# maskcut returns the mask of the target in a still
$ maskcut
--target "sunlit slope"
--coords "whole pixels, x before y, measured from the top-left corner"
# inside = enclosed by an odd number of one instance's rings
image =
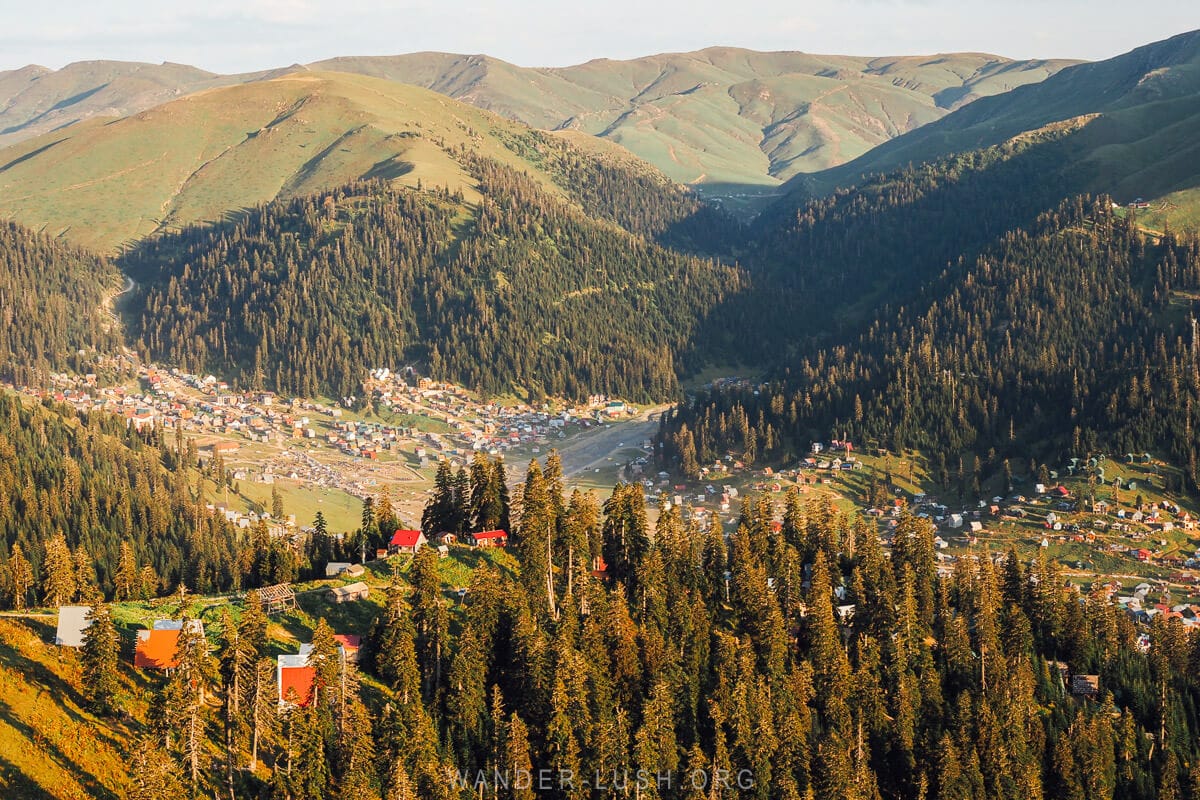
[[[549,186],[550,180],[508,146],[525,131],[524,127],[424,89],[363,76],[329,73],[299,73],[254,83],[203,91],[117,121],[92,120],[0,151],[0,215],[101,250],[110,250],[160,229],[213,219],[274,198],[296,196],[364,177],[386,177],[410,185],[443,186],[472,195],[472,181],[448,151],[462,147],[530,172]]]
[[[1140,197],[1151,201],[1151,210],[1142,212],[1148,224],[1194,225],[1200,218],[1200,136],[1200,34],[1199,30],[1145,46],[1109,60],[1069,67],[1036,86],[1027,86],[1001,96],[982,99],[934,123],[886,143],[853,162],[808,178],[797,178],[796,185],[818,191],[858,181],[861,176],[989,146],[1064,124],[1076,130],[1060,143],[1060,170],[1046,178],[1061,181],[1065,193],[1080,191],[1111,193],[1119,202],[1128,203]]]
[[[823,169],[850,160],[882,142],[934,120],[975,99],[1043,80],[1072,61],[1012,61],[997,56],[970,53],[916,57],[869,58],[755,51],[719,47],[688,53],[655,55],[626,61],[598,60],[567,68],[527,69],[485,56],[421,53],[390,57],[347,57],[312,65],[418,84],[540,128],[573,128],[616,141],[681,182],[772,184],[798,173]]]

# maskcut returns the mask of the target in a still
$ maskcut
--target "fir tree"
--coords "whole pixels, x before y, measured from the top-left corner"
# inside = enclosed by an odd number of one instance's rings
[[[13,545],[11,553],[5,566],[5,579],[3,583],[9,607],[17,611],[23,611],[27,605],[30,591],[33,586],[33,570],[29,562],[25,557],[21,547],[18,543]]]
[[[98,713],[111,714],[118,710],[120,637],[112,620],[109,605],[100,602],[88,612],[87,618],[90,623],[83,633],[83,642],[80,652],[82,675],[83,694],[90,707]]]
[[[61,606],[70,602],[75,596],[78,588],[76,566],[71,552],[63,535],[60,531],[47,543],[42,565],[42,596],[44,604],[50,606]]]
[[[132,549],[129,543],[123,541],[120,546],[120,550],[117,571],[113,578],[114,588],[114,598],[117,602],[134,599],[140,596],[140,577],[138,565]]]

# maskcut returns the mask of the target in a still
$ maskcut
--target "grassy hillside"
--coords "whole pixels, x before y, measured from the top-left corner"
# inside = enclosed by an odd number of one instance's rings
[[[1071,61],[1012,61],[996,56],[969,53],[915,57],[869,58],[711,48],[693,53],[665,54],[625,61],[598,60],[571,67],[551,69],[523,68],[490,57],[432,53],[377,57],[348,57],[254,74],[218,75],[184,65],[97,61],[73,63],[55,72],[35,65],[0,73],[0,148],[38,139],[0,161],[0,168],[61,138],[44,138],[74,123],[135,115],[190,94],[215,88],[330,71],[359,74],[423,87],[542,130],[575,130],[613,142],[655,165],[673,179],[723,191],[727,184],[768,188],[796,174],[832,167],[977,99],[1043,80]],[[359,152],[373,151],[378,142],[348,134],[346,141],[324,140],[313,148],[356,146]],[[362,110],[380,119],[385,134],[398,133],[371,99]],[[237,141],[218,136],[207,153],[209,159]],[[245,136],[275,120],[273,114],[238,132]],[[143,226],[173,210],[151,208]],[[364,97],[342,97],[357,108]],[[244,95],[233,106],[255,101]]]
[[[0,73],[0,147],[97,115],[111,116],[139,111],[202,88],[236,80],[232,77],[224,77],[190,66],[165,63],[160,65],[110,61],[76,62],[56,71],[34,65]]]
[[[463,192],[468,201],[478,200],[473,181],[455,157],[453,151],[469,151],[523,171],[557,194],[570,165],[581,161],[602,162],[627,171],[636,160],[611,145],[590,144],[585,151],[430,91],[369,77],[330,73],[301,73],[243,85],[202,91],[120,120],[90,120],[0,151],[0,214],[91,248],[111,251],[151,233],[196,222],[221,220],[233,212],[278,198],[291,198],[363,178],[391,179],[408,186],[437,186]],[[650,186],[660,192],[679,193],[659,175]],[[639,163],[638,174],[654,170]]]
[[[617,142],[682,183],[772,185],[791,176],[843,163],[894,137],[935,120],[973,100],[1043,80],[1071,61],[1014,61],[990,55],[969,53],[913,57],[871,58],[754,51],[718,47],[690,53],[665,54],[624,61],[597,60],[567,68],[527,69],[485,56],[420,53],[400,56],[339,58],[311,65],[317,68],[362,73],[423,86],[538,127],[575,129]]]
[[[81,692],[81,668],[77,652],[53,646],[56,617],[49,615],[0,619],[0,727],[0,794],[6,797],[34,800],[58,798],[101,798],[111,800],[124,796],[128,762],[124,753],[145,718],[149,687],[148,679],[129,668],[122,670],[122,687],[129,722],[98,718],[86,709]]]
[[[131,664],[135,630],[150,626],[155,619],[189,617],[204,621],[212,649],[221,634],[220,613],[229,608],[235,620],[241,618],[241,603],[235,600],[194,596],[181,608],[177,597],[113,604],[113,615],[123,638],[119,704],[127,714],[118,719],[98,717],[88,710],[81,691],[82,669],[78,651],[54,645],[56,617],[53,611],[40,611],[18,616],[0,616],[0,747],[0,796],[23,800],[59,800],[79,798],[114,800],[127,796],[131,750],[140,734],[150,729],[149,706],[163,680],[153,672],[134,669]],[[374,589],[370,599],[346,605],[333,605],[325,591],[345,580],[321,580],[297,585],[298,609],[275,616],[268,629],[270,654],[295,653],[301,643],[310,641],[318,620],[326,619],[334,631],[368,638],[374,621],[384,615],[384,598],[393,563],[406,579],[411,571],[411,558],[398,557],[386,562],[373,562],[364,580]],[[475,568],[486,567],[510,574],[516,563],[504,550],[486,553],[456,547],[452,556],[438,562],[443,595],[455,624],[461,624],[464,608],[456,590],[470,585]],[[361,676],[371,695],[383,702],[391,698],[390,691],[370,675]],[[207,728],[206,760],[220,749],[220,726],[214,723]],[[211,773],[216,776],[218,767],[214,759]]]
[[[1157,200],[1150,223],[1194,226],[1200,212],[1196,189],[1200,182],[1200,144],[1194,135],[1200,122],[1200,30],[1151,44],[1106,61],[1069,67],[1042,83],[976,102],[930,125],[889,142],[843,166],[794,182],[798,191],[820,191],[858,181],[861,176],[997,144],[1035,131],[1066,124],[1076,129],[1064,144],[1060,174],[1064,192],[1107,192],[1124,204],[1141,197]]]

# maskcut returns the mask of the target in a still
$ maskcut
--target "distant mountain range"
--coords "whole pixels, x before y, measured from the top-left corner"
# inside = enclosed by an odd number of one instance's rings
[[[356,73],[421,86],[540,129],[575,129],[616,142],[680,182],[716,186],[731,184],[770,187],[795,175],[840,165],[895,137],[929,123],[977,99],[1041,81],[1074,62],[1063,60],[1015,61],[996,56],[971,53],[875,58],[711,48],[691,53],[657,55],[626,61],[598,60],[567,68],[523,68],[488,56],[427,53],[379,57],[350,57],[241,75],[219,75],[186,65],[95,61],[74,63],[54,72],[38,65],[0,73],[0,147],[96,117],[125,117],[197,91],[259,81],[305,71]]]
[[[823,194],[837,187],[858,184],[865,176],[995,145],[1017,138],[1054,134],[1057,168],[1043,177],[1057,182],[1063,195],[1080,192],[1107,193],[1123,204],[1142,198],[1156,201],[1140,215],[1146,224],[1194,228],[1200,219],[1200,30],[1141,47],[1112,59],[1068,67],[1042,82],[978,101],[934,122],[895,138],[845,164],[815,174],[795,176],[788,188],[802,197]],[[1072,130],[1066,138],[1058,135],[1064,128]]]

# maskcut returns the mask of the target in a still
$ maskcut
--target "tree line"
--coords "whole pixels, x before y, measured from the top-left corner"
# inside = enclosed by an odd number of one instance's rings
[[[181,796],[366,799],[423,797],[584,798],[623,792],[661,798],[1040,798],[1186,798],[1200,796],[1196,727],[1200,643],[1175,621],[1140,628],[1109,601],[1103,587],[1073,586],[1045,556],[981,553],[940,570],[930,522],[905,515],[885,542],[871,521],[839,511],[827,497],[747,497],[730,531],[716,517],[664,504],[652,525],[641,486],[619,484],[604,504],[588,492],[565,492],[554,457],[532,464],[514,497],[514,570],[479,565],[463,601],[452,599],[431,547],[418,553],[403,578],[395,572],[356,667],[341,659],[327,623],[319,620],[311,632],[316,680],[312,701],[264,702],[264,680],[273,689],[265,620],[250,595],[238,620],[226,614],[215,633],[215,655],[195,637],[183,637],[180,669],[160,683],[154,723],[136,746],[131,779],[137,787],[171,784]],[[84,651],[87,674],[98,676],[110,630],[95,625]],[[1098,675],[1098,695],[1075,697],[1067,675]],[[543,788],[504,778],[539,772],[557,776]]]

